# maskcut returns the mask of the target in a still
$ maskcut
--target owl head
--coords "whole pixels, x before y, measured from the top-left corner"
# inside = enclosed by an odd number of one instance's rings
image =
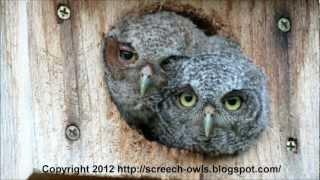
[[[163,144],[173,147],[192,150],[209,154],[231,154],[246,149],[258,136],[267,125],[267,115],[268,109],[266,85],[266,79],[264,74],[244,56],[237,53],[220,51],[211,54],[201,55],[194,57],[182,57],[171,59],[170,62],[163,66],[168,75],[168,85],[163,89],[162,94],[163,98],[156,104],[156,110],[160,120],[154,120],[150,127],[149,136]]]
[[[193,31],[200,32],[190,20],[171,12],[162,11],[157,13],[140,16],[125,17],[122,21],[115,25],[107,35],[107,46],[112,49],[114,49],[113,53],[109,52],[107,61],[107,65],[115,80],[120,80],[124,79],[128,82],[135,82],[131,84],[138,86],[132,88],[139,89],[141,97],[154,87],[161,87],[166,81],[166,75],[162,70],[160,64],[169,57],[184,54],[193,40],[198,38],[193,38],[195,32]],[[204,33],[200,33],[203,37],[199,39],[205,39],[204,37]]]

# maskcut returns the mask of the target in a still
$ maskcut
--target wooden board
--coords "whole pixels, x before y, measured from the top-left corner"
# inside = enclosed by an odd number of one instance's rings
[[[28,18],[27,13],[27,6],[26,2],[19,2],[0,1],[0,179],[10,179],[15,178],[19,179],[27,177],[32,173],[33,169],[32,162],[32,151],[33,145],[32,140],[33,126],[32,95],[29,62],[28,28],[27,23]]]
[[[112,165],[141,166],[169,167],[179,165],[183,167],[212,166],[241,167],[281,167],[279,173],[250,173],[229,175],[225,173],[136,173],[127,175],[136,177],[185,178],[193,179],[232,178],[319,178],[319,95],[320,83],[319,2],[315,0],[305,1],[181,1],[118,1],[114,0],[102,1],[9,1],[1,0],[0,5],[0,20],[1,99],[0,119],[1,133],[1,178],[26,178],[32,173],[42,173],[43,166],[62,167],[82,165]],[[239,41],[243,50],[259,66],[266,72],[269,78],[269,89],[271,93],[271,120],[268,128],[254,147],[239,156],[214,158],[168,148],[146,140],[136,132],[128,127],[120,117],[115,106],[110,100],[104,80],[104,68],[102,56],[103,36],[120,17],[133,10],[138,11],[158,10],[171,9],[187,14],[203,16],[204,22],[213,24],[214,32],[228,36]],[[72,19],[61,22],[55,17],[58,3],[66,3],[71,7]],[[69,141],[65,135],[65,129],[70,123],[78,125],[82,133],[79,141]],[[292,25],[290,33],[282,33],[277,27],[277,19],[283,16],[290,17]],[[298,138],[298,152],[294,153],[285,149],[288,137]],[[116,172],[84,174],[94,176],[121,176],[125,174]],[[211,26],[203,26],[211,31]]]

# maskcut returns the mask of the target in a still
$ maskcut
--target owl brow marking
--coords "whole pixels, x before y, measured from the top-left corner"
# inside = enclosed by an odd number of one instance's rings
[[[165,99],[169,98],[171,96],[178,96],[180,93],[188,91],[194,92],[192,88],[188,83],[187,85],[185,85],[171,89],[168,89],[168,92],[166,94]]]
[[[169,99],[170,97],[174,96],[175,98],[182,92],[189,91],[194,92],[192,88],[189,84],[182,86],[171,89],[168,89],[170,88],[164,90],[165,92],[162,100],[158,102],[158,105],[157,106],[162,103]]]
[[[122,50],[129,51],[133,53],[137,53],[135,49],[135,48],[132,47],[131,43],[119,42],[120,46],[119,44],[119,49]]]

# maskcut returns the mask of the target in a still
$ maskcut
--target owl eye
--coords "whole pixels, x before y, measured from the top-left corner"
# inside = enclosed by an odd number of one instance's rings
[[[120,55],[119,55],[122,60],[127,61],[135,61],[137,58],[137,54],[133,52],[124,50],[120,50]]]
[[[229,111],[236,111],[240,109],[242,102],[242,100],[240,96],[228,96],[230,97],[226,97],[224,100],[224,107]]]
[[[179,97],[179,102],[181,106],[189,108],[194,106],[196,104],[197,98],[195,94],[191,92],[184,92],[180,94]]]
[[[130,61],[130,63],[136,61],[138,59],[138,55],[137,54],[134,50],[134,49],[127,45],[120,45],[119,54],[120,59],[124,61],[129,63]]]

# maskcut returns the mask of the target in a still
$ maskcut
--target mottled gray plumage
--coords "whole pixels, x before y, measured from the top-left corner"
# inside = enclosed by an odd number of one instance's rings
[[[189,19],[171,12],[162,11],[157,13],[131,17],[126,17],[111,30],[107,36],[107,43],[110,42],[105,51],[105,59],[107,66],[106,73],[108,88],[111,96],[126,121],[130,124],[135,126],[141,123],[144,123],[154,115],[149,106],[145,104],[144,98],[153,92],[158,90],[166,84],[167,78],[161,67],[161,63],[171,56],[191,55],[206,53],[221,50],[239,50],[238,46],[230,41],[218,36],[208,37],[192,23]],[[124,61],[119,58],[119,49],[122,46],[130,51],[135,51],[137,57],[134,62]]]
[[[149,97],[152,100],[154,108],[158,115],[158,117],[149,122],[147,126],[144,130],[145,135],[150,138],[170,147],[190,150],[212,155],[225,154],[232,154],[247,149],[251,144],[255,142],[258,136],[267,125],[268,118],[267,114],[269,109],[265,75],[243,55],[233,52],[219,51],[211,54],[171,59],[164,67],[168,77],[168,83],[159,93]],[[182,107],[179,97],[186,92],[193,93],[197,99],[194,107]],[[225,100],[231,97],[240,97],[242,103],[238,110],[228,110],[225,105]],[[211,131],[206,132],[207,125],[205,119],[210,117],[209,130]]]

